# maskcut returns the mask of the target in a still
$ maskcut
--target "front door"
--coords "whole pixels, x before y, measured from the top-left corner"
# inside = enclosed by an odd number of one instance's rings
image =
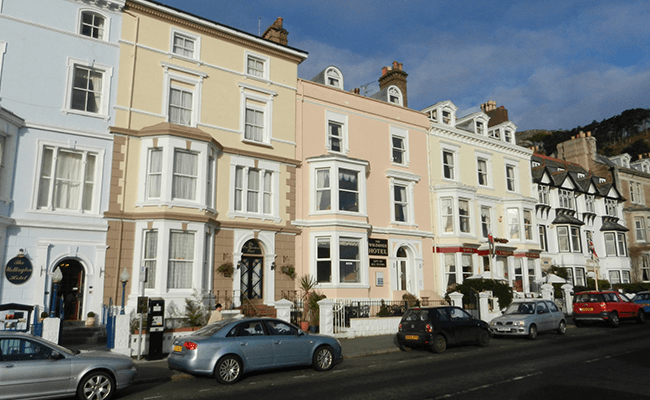
[[[243,255],[241,261],[241,287],[242,297],[249,299],[263,299],[263,261],[262,250],[257,240],[249,240],[244,245],[242,249]]]
[[[84,269],[79,261],[72,259],[61,260],[54,269],[59,268],[63,276],[61,281],[58,286],[58,291],[57,295],[58,299],[56,303],[57,316],[60,312],[61,299],[63,299],[63,320],[80,320],[84,319],[82,314],[83,308],[83,299],[85,275]]]
[[[398,275],[398,290],[409,290],[408,285],[408,273],[407,269],[408,263],[407,254],[404,247],[400,247],[397,252]]]

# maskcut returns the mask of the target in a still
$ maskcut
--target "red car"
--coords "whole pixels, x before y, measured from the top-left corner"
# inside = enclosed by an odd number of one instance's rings
[[[614,327],[618,327],[620,320],[627,319],[634,319],[641,324],[645,322],[645,314],[643,309],[640,305],[633,302],[623,294],[616,291],[589,291],[578,293],[574,295],[573,304],[573,313],[572,317],[574,322],[577,327],[583,326],[586,321],[603,321],[607,322]]]

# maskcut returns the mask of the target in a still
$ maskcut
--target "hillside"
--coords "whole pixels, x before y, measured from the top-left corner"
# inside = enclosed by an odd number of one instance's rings
[[[557,131],[547,130],[530,130],[517,133],[517,143],[526,147],[538,146],[536,153],[551,155],[555,152],[557,144],[565,141],[582,131],[590,131],[597,140],[598,153],[609,156],[628,152],[633,158],[637,158],[638,154],[650,153],[650,109],[637,108],[624,111],[620,114],[600,122],[595,121],[585,126],[579,126],[570,130],[561,130]]]

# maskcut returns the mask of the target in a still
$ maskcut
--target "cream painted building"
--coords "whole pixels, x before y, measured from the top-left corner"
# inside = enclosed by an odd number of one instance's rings
[[[343,91],[344,75],[337,67],[330,66],[311,81],[299,80],[296,100],[297,120],[296,144],[301,165],[297,172],[298,197],[294,225],[301,230],[296,237],[296,263],[298,275],[311,274],[318,282],[317,289],[331,299],[366,300],[400,300],[406,292],[421,298],[436,298],[431,252],[433,240],[429,202],[428,161],[428,120],[425,114],[407,108],[406,77],[401,64],[393,63],[393,67],[384,67],[380,82],[380,91],[369,97],[360,96],[357,89],[350,92]]]
[[[452,286],[472,276],[505,280],[517,291],[528,292],[537,290],[535,281],[541,277],[539,261],[539,238],[535,228],[535,213],[536,199],[532,197],[530,159],[533,152],[515,144],[516,126],[508,120],[507,111],[493,102],[483,103],[481,111],[458,118],[457,107],[450,101],[442,101],[422,110],[430,118],[429,146],[431,201],[435,239],[433,250],[435,290],[442,295]],[[489,234],[495,238],[495,256],[490,257],[488,240]]]
[[[296,168],[295,107],[297,67],[308,55],[304,52],[287,46],[287,33],[280,18],[259,37],[147,0],[126,1],[120,45],[121,57],[115,126],[110,130],[115,137],[109,211],[105,214],[109,221],[105,299],[121,297],[119,275],[125,268],[132,277],[127,287],[128,308],[132,309],[141,290],[137,280],[145,266],[148,271],[143,291],[146,296],[166,298],[167,315],[183,312],[185,299],[197,292],[207,303],[213,299],[227,307],[247,299],[255,303],[271,305],[287,290],[294,290],[294,282],[279,270],[281,266],[294,264],[294,245],[299,229],[290,224],[294,216],[296,192]]]

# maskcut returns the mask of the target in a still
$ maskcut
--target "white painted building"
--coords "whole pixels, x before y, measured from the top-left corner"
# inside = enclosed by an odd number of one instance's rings
[[[84,319],[89,311],[100,312],[103,297],[107,224],[102,213],[107,210],[113,138],[108,129],[114,122],[114,114],[123,0],[90,1],[74,0],[2,0],[0,4],[0,104],[24,121],[21,125],[15,122],[5,136],[9,142],[18,137],[11,188],[5,188],[4,175],[0,203],[8,205],[2,224],[2,267],[0,282],[0,303],[18,303],[41,306],[48,310],[52,299],[52,273],[58,266],[64,275],[58,292],[65,301],[65,319]],[[7,262],[21,252],[30,260],[33,270],[29,279],[21,283],[8,281],[5,267]]]

